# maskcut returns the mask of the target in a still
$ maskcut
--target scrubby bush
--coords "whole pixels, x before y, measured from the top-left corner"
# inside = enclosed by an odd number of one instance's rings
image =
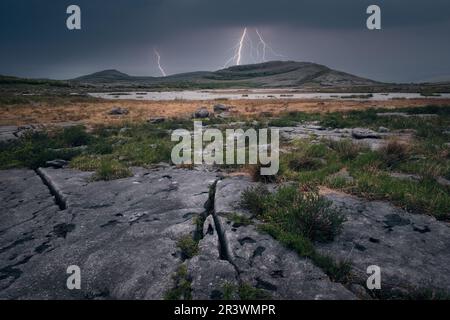
[[[289,168],[290,169],[295,171],[310,170],[315,170],[321,167],[323,165],[322,164],[319,159],[314,158],[306,156],[300,156],[290,160],[288,164]]]
[[[116,160],[106,159],[101,159],[100,162],[99,167],[97,168],[93,177],[93,180],[103,180],[107,181],[112,180],[124,178],[128,177],[132,175],[131,171],[126,167]]]
[[[378,151],[387,167],[393,167],[397,165],[401,162],[406,160],[410,154],[410,150],[409,146],[396,140],[391,140]]]
[[[178,240],[177,245],[180,248],[183,260],[184,259],[189,259],[197,255],[198,253],[198,242],[193,239],[191,235],[185,235]]]
[[[278,177],[275,173],[275,175],[262,175],[260,170],[264,167],[260,164],[255,164],[257,165],[251,165],[247,166],[247,170],[253,181],[257,182],[268,183],[273,183],[277,181]]]
[[[340,231],[344,218],[340,212],[331,206],[331,202],[325,199],[319,195],[318,190],[312,187],[305,191],[300,191],[298,187],[292,186],[288,186],[282,187],[271,195],[266,188],[260,186],[243,192],[242,199],[243,206],[268,223],[279,227],[287,232],[297,233],[310,240],[322,242],[331,241]]]
[[[84,127],[82,126],[74,126],[72,127],[64,128],[62,132],[58,137],[64,146],[69,147],[75,147],[79,146],[86,145],[90,142],[91,138],[91,136],[86,132]]]
[[[336,141],[332,140],[328,141],[328,143],[329,147],[335,151],[338,155],[341,160],[351,160],[355,158],[356,158],[363,148],[361,146],[354,143],[350,140],[348,139],[344,139],[342,140]]]
[[[246,190],[242,193],[241,204],[243,208],[248,210],[256,216],[260,216],[264,213],[267,208],[265,202],[270,195],[269,189],[263,185],[259,185],[254,188]]]

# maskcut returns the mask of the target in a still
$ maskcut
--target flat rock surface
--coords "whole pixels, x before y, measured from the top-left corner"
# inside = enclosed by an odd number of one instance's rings
[[[278,128],[280,131],[280,137],[287,140],[314,138],[318,141],[322,139],[337,141],[347,139],[359,144],[366,145],[373,150],[379,149],[385,145],[388,137],[394,136],[398,139],[403,139],[407,140],[411,137],[411,133],[391,132],[377,132],[369,129],[361,128],[352,128],[332,129],[310,124],[303,124],[293,127],[282,127]]]
[[[382,288],[397,289],[406,292],[434,289],[450,292],[450,241],[449,224],[424,215],[412,214],[381,201],[369,201],[329,190],[324,195],[340,208],[346,217],[342,232],[332,243],[316,244],[318,251],[340,261],[351,262],[354,286],[345,286],[331,281],[327,275],[311,261],[284,247],[271,237],[258,231],[258,221],[253,219],[251,224],[237,223],[233,215],[252,217],[240,204],[242,192],[256,184],[245,177],[230,177],[220,180],[214,172],[178,169],[166,166],[154,169],[133,168],[133,176],[120,180],[94,182],[91,173],[68,169],[10,170],[0,171],[0,198],[2,202],[0,217],[0,299],[163,299],[165,294],[174,287],[174,276],[182,265],[186,266],[192,297],[196,299],[222,299],[227,294],[239,299],[236,290],[227,293],[226,287],[235,289],[246,283],[274,299],[352,299],[365,296],[363,286],[367,278],[366,270],[369,265],[377,265],[381,268]],[[180,238],[185,236],[199,237],[198,255],[186,260],[177,244]],[[79,266],[81,271],[81,290],[67,290],[67,268],[72,265]]]
[[[386,202],[380,201],[367,201],[342,193],[326,190],[325,194],[345,215],[347,220],[344,224],[342,233],[331,243],[318,245],[319,251],[329,255],[340,261],[349,261],[352,265],[354,274],[361,283],[365,283],[368,276],[366,272],[368,266],[377,264],[381,269],[382,288],[399,290],[403,292],[414,292],[428,290],[450,292],[450,225],[445,222],[438,221],[429,216],[409,213]]]
[[[226,257],[234,264],[240,275],[241,281],[264,291],[274,299],[355,299],[354,295],[340,284],[332,282],[325,273],[318,268],[308,259],[299,257],[296,253],[285,248],[270,236],[257,231],[255,225],[238,225],[229,218],[231,214],[245,214],[243,209],[239,205],[242,192],[248,188],[256,185],[244,177],[234,177],[217,182],[215,198],[215,213],[219,228],[225,243]]]
[[[0,299],[161,299],[172,286],[172,276],[182,262],[180,251],[176,244],[180,236],[194,233],[194,217],[204,214],[209,195],[209,186],[215,182],[215,174],[186,170],[165,168],[160,170],[135,170],[134,177],[107,182],[91,182],[90,174],[67,169],[44,169],[45,176],[67,200],[67,210],[59,210],[49,190],[34,172],[26,170],[1,171],[0,195],[2,203],[0,241]],[[68,290],[66,286],[67,277],[66,270],[69,265],[78,265],[81,270],[81,290]]]

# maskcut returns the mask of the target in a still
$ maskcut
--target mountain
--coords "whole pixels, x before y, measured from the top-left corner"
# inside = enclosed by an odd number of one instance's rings
[[[253,87],[269,88],[280,87],[328,87],[371,86],[382,85],[382,83],[360,77],[343,72],[334,70],[322,65],[308,62],[280,61],[272,61],[265,63],[237,66],[212,72],[202,71],[178,74],[165,77],[141,77],[131,76],[116,70],[107,70],[95,73],[70,80],[72,82],[87,85],[118,86],[136,86],[143,87],[147,86],[162,87],[211,87],[215,88],[236,87],[242,87],[246,88]]]
[[[109,70],[106,70],[83,76],[73,79],[72,81],[78,82],[89,83],[105,83],[113,81],[132,81],[133,77],[124,73],[118,71],[113,69]]]

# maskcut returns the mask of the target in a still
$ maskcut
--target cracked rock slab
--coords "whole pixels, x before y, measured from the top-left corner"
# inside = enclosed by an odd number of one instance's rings
[[[227,258],[237,267],[242,282],[250,284],[256,288],[263,290],[276,299],[355,299],[355,296],[342,285],[331,281],[326,274],[313,264],[309,259],[300,257],[294,252],[285,248],[270,236],[259,232],[254,225],[242,226],[236,226],[229,218],[231,214],[245,214],[243,209],[239,205],[242,192],[248,188],[257,185],[242,177],[234,177],[217,182],[215,198],[215,212],[218,223],[218,230],[222,235],[225,243]]]
[[[409,139],[411,134],[398,132],[376,132],[372,130],[364,128],[355,128],[351,129],[347,128],[339,129],[332,129],[310,124],[302,124],[294,127],[282,127],[278,128],[280,131],[280,136],[284,139],[289,141],[297,139],[306,139],[313,138],[318,141],[325,139],[335,141],[339,141],[345,139],[349,139],[358,144],[366,145],[373,150],[378,150],[386,144],[387,138],[394,136],[401,139]]]
[[[381,269],[382,289],[400,290],[402,292],[413,292],[427,290],[450,292],[450,225],[445,222],[440,222],[429,216],[409,213],[386,202],[380,201],[369,201],[331,190],[324,190],[325,196],[341,209],[347,220],[344,224],[342,233],[331,243],[318,245],[318,250],[322,253],[327,254],[340,261],[350,261],[353,268],[352,272],[361,283],[365,283],[368,276],[366,272],[368,266],[377,264]]]
[[[199,243],[199,254],[188,261],[188,272],[191,279],[192,296],[194,300],[219,300],[224,298],[226,286],[238,287],[238,272],[230,262],[222,258],[220,253],[221,247],[213,216],[209,215],[205,221],[203,231],[203,238]]]
[[[0,299],[161,299],[170,288],[172,276],[182,262],[180,249],[176,245],[181,236],[195,233],[194,217],[204,214],[210,185],[216,180],[215,174],[211,173],[178,169],[164,168],[152,170],[135,169],[133,177],[107,182],[94,182],[90,180],[90,174],[68,169],[42,169],[48,181],[67,201],[67,209],[59,210],[48,188],[32,170],[14,170],[0,171],[1,181],[0,197],[2,202],[0,242]],[[81,290],[68,290],[66,286],[67,276],[66,272],[69,265],[78,265],[81,270]]]

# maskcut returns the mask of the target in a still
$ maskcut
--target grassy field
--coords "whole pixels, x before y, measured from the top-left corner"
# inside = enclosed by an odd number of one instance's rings
[[[295,141],[283,146],[288,152],[282,153],[278,181],[292,181],[313,186],[326,186],[371,199],[388,200],[410,211],[429,214],[444,220],[450,219],[450,200],[449,187],[440,183],[441,178],[450,179],[450,149],[449,145],[450,107],[439,106],[409,108],[353,110],[348,112],[329,112],[325,113],[290,111],[277,115],[259,114],[254,117],[236,114],[232,119],[213,118],[205,121],[204,125],[218,125],[224,129],[230,121],[244,121],[244,126],[254,126],[253,121],[257,119],[257,127],[274,126],[290,126],[307,121],[315,121],[324,127],[339,128],[362,127],[376,129],[382,126],[390,130],[408,130],[414,133],[414,138],[407,143],[393,139],[382,149],[375,151],[360,145],[355,145],[350,141],[333,142],[325,140],[312,143],[309,139]],[[107,180],[130,176],[132,166],[149,166],[162,162],[170,163],[170,155],[174,143],[170,141],[170,131],[177,128],[192,129],[192,121],[186,117],[170,119],[160,124],[123,120],[117,124],[95,125],[88,128],[80,126],[36,132],[24,135],[18,141],[0,144],[0,168],[26,167],[34,169],[44,165],[47,160],[62,159],[70,161],[70,166],[79,170],[95,171],[94,179]],[[434,114],[439,115],[434,117],[378,117],[377,113],[385,111],[400,111],[412,114]],[[242,166],[226,166],[227,171],[242,170]]]

